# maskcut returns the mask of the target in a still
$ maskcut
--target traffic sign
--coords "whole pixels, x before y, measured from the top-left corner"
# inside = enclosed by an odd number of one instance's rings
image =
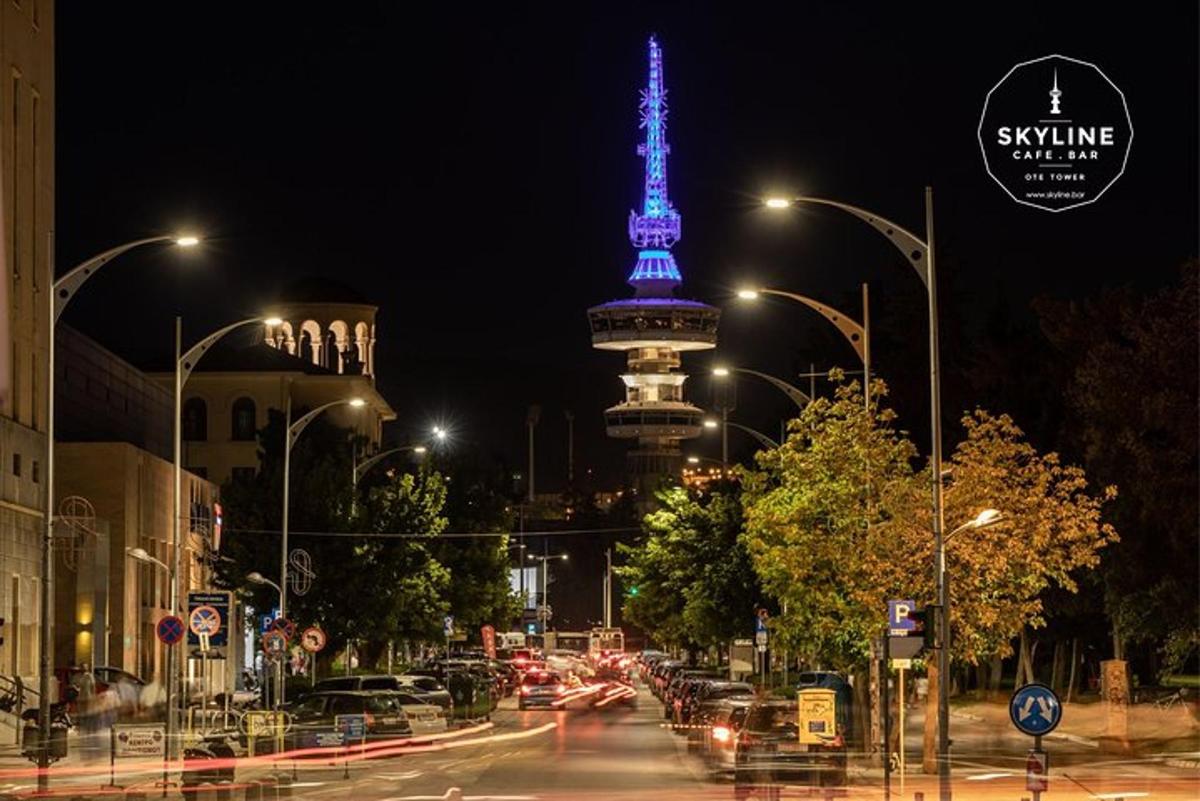
[[[188,613],[185,618],[188,622],[187,642],[189,646],[197,646],[200,642],[199,636],[201,632],[191,626],[192,614],[202,607],[209,607],[217,613],[216,628],[208,631],[210,646],[215,649],[224,649],[228,644],[228,633],[231,629],[236,631],[237,627],[232,621],[232,594],[227,591],[214,591],[210,592],[188,592]]]
[[[768,633],[764,630],[760,631],[757,631],[755,637],[755,644],[761,647],[766,647],[768,640]]]
[[[198,637],[202,635],[213,636],[221,630],[221,614],[215,607],[208,605],[195,607],[189,614],[189,630]]]
[[[287,618],[279,617],[272,622],[272,629],[283,634],[285,638],[289,641],[295,636],[295,624]]]
[[[1026,764],[1026,789],[1031,792],[1044,792],[1048,790],[1048,753],[1035,749],[1028,753]]]
[[[173,615],[166,615],[159,620],[156,626],[156,634],[159,640],[167,645],[174,645],[181,641],[184,637],[186,633],[183,620],[179,616]]]
[[[282,632],[276,631],[272,631],[262,636],[262,648],[265,653],[271,656],[278,657],[285,653],[287,646],[287,639]]]
[[[912,665],[912,659],[902,658],[890,659],[890,666],[894,669],[911,669]]]
[[[1048,686],[1034,683],[1026,685],[1016,690],[1010,700],[1010,717],[1015,727],[1025,734],[1036,737],[1048,734],[1058,726],[1062,717],[1062,707],[1057,696]]]
[[[313,653],[320,651],[325,647],[327,640],[325,633],[319,628],[314,625],[305,629],[301,635],[300,645],[306,652]]]
[[[450,637],[454,632],[454,617],[451,615],[446,615],[444,618],[443,630],[446,637]]]
[[[760,608],[757,612],[755,619],[755,632],[767,632],[767,622],[769,615],[768,611],[764,608]]]
[[[905,636],[914,631],[917,623],[909,618],[909,613],[916,609],[915,601],[908,599],[888,600],[888,622],[889,634],[893,636]]]

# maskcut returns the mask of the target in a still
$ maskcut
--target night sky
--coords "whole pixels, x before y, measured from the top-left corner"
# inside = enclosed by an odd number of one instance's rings
[[[378,378],[400,417],[395,440],[418,436],[433,420],[451,423],[461,444],[519,465],[524,458],[525,407],[541,402],[539,488],[558,489],[565,482],[565,408],[576,412],[577,462],[612,487],[619,481],[625,446],[603,438],[602,409],[621,399],[622,356],[591,350],[585,309],[632,292],[623,282],[635,259],[625,232],[628,211],[640,203],[641,160],[635,156],[637,91],[645,82],[647,36],[660,36],[669,88],[670,196],[683,216],[683,238],[674,250],[686,282],[680,294],[723,306],[743,280],[802,292],[858,316],[859,283],[870,281],[877,368],[894,386],[893,402],[915,437],[928,428],[924,288],[891,246],[863,224],[829,209],[770,216],[755,200],[769,190],[825,195],[870,208],[919,233],[923,225],[923,187],[933,184],[947,343],[947,411],[990,402],[967,394],[952,372],[1007,327],[1035,331],[1030,300],[1039,295],[1082,298],[1114,285],[1161,286],[1197,251],[1197,24],[1195,4],[1124,6],[1118,16],[1092,4],[941,8],[816,4],[592,4],[589,10],[510,3],[475,9],[459,4],[129,3],[58,4],[57,231],[59,270],[117,242],[187,227],[209,238],[202,254],[148,253],[124,258],[87,287],[64,319],[137,364],[157,360],[170,351],[173,315],[182,313],[189,339],[264,307],[287,282],[311,274],[343,280],[379,303]],[[1125,176],[1096,204],[1058,214],[1018,206],[985,174],[975,134],[985,94],[1015,63],[1055,52],[1096,63],[1126,94],[1136,133]],[[768,304],[757,311],[729,304],[721,326],[720,359],[787,378],[813,365],[855,367],[856,356],[827,323],[799,307]],[[735,419],[775,434],[788,402],[768,387],[743,384]],[[702,406],[709,401],[709,353],[688,357],[690,399]],[[688,450],[718,455],[715,437]],[[745,455],[752,444],[734,437],[735,453]]]

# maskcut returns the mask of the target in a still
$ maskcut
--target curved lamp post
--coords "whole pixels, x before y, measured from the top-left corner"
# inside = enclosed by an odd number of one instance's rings
[[[734,422],[726,420],[720,422],[714,419],[710,418],[704,421],[704,427],[711,429],[730,427],[747,434],[755,439],[766,448],[771,449],[779,448],[779,443],[762,433],[750,427]]]
[[[146,245],[171,242],[180,247],[193,247],[201,241],[195,236],[162,235],[131,241],[102,252],[80,263],[60,278],[55,279],[54,244],[51,231],[48,270],[51,280],[51,291],[47,293],[49,318],[48,325],[47,388],[45,514],[42,553],[40,614],[39,731],[37,754],[39,790],[48,790],[50,725],[50,693],[53,665],[52,617],[53,613],[53,546],[54,500],[55,334],[56,324],[66,306],[83,284],[108,262],[127,251]]]
[[[356,489],[360,476],[383,460],[395,454],[409,451],[421,457],[428,451],[426,444],[412,444],[386,450],[355,463],[353,470],[353,485]]]
[[[542,632],[544,636],[550,617],[550,609],[548,601],[548,578],[547,565],[550,560],[560,559],[567,562],[568,555],[566,552],[553,555],[543,555],[529,554],[527,558],[541,562],[542,584],[542,605],[545,610],[545,614],[542,621],[543,627]]]
[[[801,411],[811,400],[808,395],[793,385],[783,380],[769,374],[752,369],[737,367],[717,366],[712,371],[712,376],[719,378],[725,378],[734,373],[753,376],[761,379],[771,384],[782,391]]]
[[[930,376],[932,530],[935,544],[934,575],[939,609],[938,629],[943,643],[947,640],[949,616],[949,600],[946,583],[945,556],[945,543],[943,535],[944,509],[940,476],[942,463],[939,341],[932,188],[925,187],[925,237],[924,241],[898,224],[862,208],[830,199],[807,196],[767,199],[764,204],[770,209],[786,209],[799,203],[829,206],[848,213],[868,224],[892,243],[912,266],[927,290],[929,326]],[[937,697],[939,794],[942,801],[950,800],[949,745],[949,650],[943,646],[937,653],[938,675]]]
[[[864,368],[864,396],[868,411],[870,403],[870,362],[869,311],[868,288],[865,282],[862,286],[863,324],[858,322],[827,305],[806,296],[787,291],[767,288],[742,289],[737,292],[737,297],[742,300],[755,300],[762,295],[771,295],[784,297],[802,304],[817,311],[834,325],[849,343],[861,360]]]

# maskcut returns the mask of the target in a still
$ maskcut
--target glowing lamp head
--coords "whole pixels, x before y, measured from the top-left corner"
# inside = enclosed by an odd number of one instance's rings
[[[284,322],[282,318],[273,316],[264,318],[263,322],[267,325],[272,327],[281,325]]]
[[[140,547],[135,547],[127,549],[127,554],[129,557],[141,562],[148,562],[150,559],[148,552],[144,549]]]
[[[255,584],[265,584],[266,580],[258,571],[247,574],[246,579],[248,581]]]
[[[427,448],[424,446],[417,446],[413,448],[413,452],[419,455],[423,455],[427,452]]]
[[[710,418],[703,420],[704,427],[711,430],[719,427],[719,423],[717,420]]]
[[[1002,513],[995,509],[984,509],[972,522],[972,527],[979,528],[994,524],[1000,521],[1002,517]]]
[[[448,436],[448,431],[440,426],[434,426],[432,430],[433,436],[440,442],[444,442]]]
[[[792,205],[792,201],[790,199],[782,197],[769,197],[764,201],[764,205],[769,209],[777,210],[786,209]]]
[[[724,378],[730,376],[730,371],[727,367],[721,366],[717,366],[712,371],[712,375],[719,378]]]
[[[756,300],[759,296],[759,291],[755,289],[740,289],[736,294],[739,299],[744,300]]]
[[[190,235],[184,235],[186,236],[181,236],[175,239],[175,244],[181,247],[192,247],[196,246],[200,243],[200,239],[198,237]]]
[[[698,464],[700,461],[699,457],[695,456],[688,456],[686,461],[690,464]]]
[[[360,398],[354,398],[347,401],[348,405],[354,408],[360,408],[366,405],[366,401]]]

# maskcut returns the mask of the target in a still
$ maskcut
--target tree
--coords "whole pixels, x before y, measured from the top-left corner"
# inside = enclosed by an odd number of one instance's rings
[[[618,544],[618,551],[625,556],[626,564],[615,569],[627,591],[624,603],[624,618],[645,630],[653,639],[663,644],[696,648],[722,647],[735,637],[749,635],[755,605],[762,600],[762,593],[746,552],[739,540],[741,525],[740,487],[731,482],[702,495],[677,486],[661,491],[658,496],[662,507],[645,517],[643,539],[634,545]]]
[[[877,406],[887,387],[875,381],[871,413],[867,412],[857,383],[839,383],[833,400],[818,399],[790,423],[788,440],[778,449],[758,454],[759,470],[745,472],[746,543],[766,590],[788,604],[788,613],[774,623],[785,642],[815,663],[850,671],[866,663],[870,641],[885,627],[887,598],[910,597],[929,604],[934,601],[928,469],[914,472],[915,447],[894,426],[894,414]],[[1043,625],[1041,592],[1052,585],[1075,590],[1075,570],[1095,568],[1102,548],[1116,539],[1116,531],[1100,519],[1102,506],[1116,494],[1112,487],[1093,496],[1081,468],[1061,465],[1057,454],[1038,454],[1010,418],[979,410],[961,419],[966,435],[948,460],[954,484],[945,494],[945,519],[949,530],[975,517],[984,508],[999,508],[1006,518],[999,526],[961,531],[947,541],[947,570],[952,591],[953,658],[969,663],[1009,650],[1009,641],[1026,625]]]
[[[1066,417],[1065,439],[1078,449],[1089,473],[1122,486],[1111,513],[1123,536],[1103,565],[1105,607],[1112,622],[1114,654],[1123,659],[1129,643],[1148,645],[1130,654],[1148,673],[1177,671],[1200,651],[1200,601],[1195,590],[1200,563],[1196,547],[1197,486],[1200,469],[1197,453],[1197,375],[1200,296],[1200,262],[1185,263],[1175,284],[1144,298],[1127,289],[1110,290],[1087,302],[1070,304],[1041,299],[1036,305],[1043,329],[1068,367],[1066,395],[1072,413]]]

